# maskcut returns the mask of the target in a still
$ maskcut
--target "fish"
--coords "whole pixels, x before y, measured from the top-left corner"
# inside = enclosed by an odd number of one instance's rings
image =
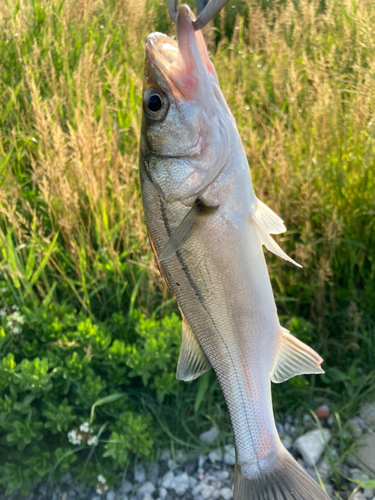
[[[286,231],[283,220],[255,195],[248,163],[234,118],[224,98],[215,69],[209,57],[202,32],[194,29],[195,16],[189,8],[183,5],[178,8],[176,22],[177,40],[156,31],[148,35],[145,50],[145,63],[142,102],[142,121],[139,148],[139,171],[141,192],[148,235],[161,274],[177,301],[182,317],[181,349],[177,366],[176,379],[186,381],[194,380],[212,368],[218,380],[228,409],[234,436],[236,458],[234,488],[234,500],[321,500],[329,498],[298,464],[284,447],[277,432],[272,408],[271,383],[280,383],[296,375],[323,373],[321,357],[280,325],[265,258],[263,247],[292,264],[300,266],[283,251],[272,236]]]

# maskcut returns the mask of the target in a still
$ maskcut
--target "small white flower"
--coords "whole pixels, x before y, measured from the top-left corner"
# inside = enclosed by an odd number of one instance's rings
[[[80,435],[78,434],[77,434],[76,430],[72,429],[74,430],[69,431],[67,435],[68,439],[73,445],[80,445],[82,440]]]
[[[90,429],[89,428],[89,423],[87,422],[83,422],[85,423],[81,424],[79,428],[81,432],[83,432],[88,433]]]
[[[100,495],[104,492],[102,490],[98,485],[96,488],[96,493]]]
[[[106,482],[106,478],[101,474],[99,474],[97,479],[99,483],[101,483],[105,484]]]
[[[2,293],[6,293],[7,292],[7,288],[6,287],[2,287],[1,290]]]
[[[13,320],[21,324],[24,324],[24,317],[18,312],[14,312],[11,317]]]
[[[7,314],[7,312],[5,308],[1,308],[3,309],[0,309],[0,317],[5,317]]]
[[[15,305],[14,305],[10,308],[14,311],[18,311],[18,307]]]
[[[18,334],[21,333],[22,329],[21,331],[21,328],[16,326],[16,327],[13,328],[12,331],[14,334]]]
[[[9,328],[12,328],[13,326],[13,322],[10,320],[8,320],[6,325],[8,329]]]
[[[97,446],[98,442],[98,437],[96,436],[92,436],[87,442],[87,443],[90,447],[92,445]]]

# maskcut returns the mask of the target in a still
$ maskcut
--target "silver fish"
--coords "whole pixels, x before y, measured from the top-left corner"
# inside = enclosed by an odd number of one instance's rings
[[[298,374],[323,373],[320,356],[280,326],[262,246],[284,259],[297,265],[269,235],[286,231],[282,220],[254,195],[248,163],[234,119],[223,97],[215,70],[209,58],[201,31],[194,31],[194,17],[188,6],[181,6],[177,14],[177,42],[158,31],[147,37],[143,97],[143,118],[140,145],[140,180],[144,208],[150,240],[162,275],[178,302],[183,317],[182,342],[176,377],[181,380],[193,380],[212,367],[219,381],[229,412],[235,439],[236,457],[234,499],[295,500],[316,500],[329,498],[298,465],[281,443],[275,426],[271,397],[271,381],[278,383]]]

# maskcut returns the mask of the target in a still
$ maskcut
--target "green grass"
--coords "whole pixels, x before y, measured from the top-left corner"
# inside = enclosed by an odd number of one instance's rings
[[[147,352],[135,321],[140,311],[153,322],[178,309],[162,283],[148,246],[138,185],[137,159],[140,128],[144,40],[152,29],[174,33],[165,1],[128,2],[71,0],[7,0],[0,8],[0,298],[9,316],[11,305],[17,305],[30,321],[20,338],[11,336],[3,323],[4,339],[0,347],[1,356],[13,355],[16,363],[14,387],[6,384],[1,394],[2,416],[8,395],[15,405],[21,396],[18,383],[23,361],[45,356],[50,364],[47,372],[53,379],[52,351],[38,335],[43,315],[56,314],[63,325],[66,310],[103,327],[104,337]],[[236,119],[249,161],[257,195],[285,219],[288,232],[277,239],[287,252],[304,266],[300,271],[268,254],[267,260],[282,324],[315,348],[325,359],[325,377],[299,377],[274,389],[275,410],[280,417],[286,412],[301,414],[321,401],[328,402],[344,422],[358,411],[364,400],[373,398],[375,355],[375,113],[375,5],[369,1],[304,1],[270,5],[249,1],[236,2],[215,20],[215,31],[206,30],[207,39],[226,99]],[[152,386],[138,373],[129,385],[104,383],[91,400],[77,402],[69,395],[76,415],[88,416],[92,403],[113,393],[126,392],[138,414],[150,415],[156,424],[155,449],[187,447],[193,454],[200,445],[195,436],[212,424],[220,426],[222,443],[231,432],[218,386],[211,373],[191,384],[171,383],[179,349],[172,341],[165,375]],[[62,326],[55,339],[58,360],[75,349],[66,345],[70,326]],[[100,422],[113,425],[121,412],[121,399],[107,416],[106,404],[96,409]],[[34,412],[41,411],[48,384],[46,379],[45,395],[42,389]],[[9,434],[5,415],[0,421],[2,440]],[[20,345],[34,340],[40,342],[27,352]],[[89,347],[74,336],[74,340],[82,351]],[[104,466],[100,460],[87,477]],[[123,368],[130,373],[132,362],[130,357]],[[337,422],[334,433],[343,437]],[[105,376],[95,364],[95,375]],[[84,381],[76,380],[78,394]],[[97,359],[108,359],[102,350]],[[348,437],[344,449],[353,444]],[[8,458],[0,457],[2,467]]]

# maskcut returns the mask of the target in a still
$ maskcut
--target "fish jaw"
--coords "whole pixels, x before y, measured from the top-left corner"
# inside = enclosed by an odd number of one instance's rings
[[[188,6],[184,5],[179,8],[177,19],[177,42],[173,39],[159,32],[152,33],[147,37],[146,52],[146,59],[152,64],[161,70],[171,90],[176,97],[190,100],[198,98],[200,100],[199,96],[207,86],[212,87],[212,79],[218,86],[218,80],[215,69],[209,58],[203,37],[201,31],[194,31],[192,23],[195,19],[194,15]]]
[[[223,97],[215,70],[209,58],[202,33],[194,30],[193,24],[194,16],[187,6],[181,6],[178,12],[177,21],[177,41],[159,32],[151,33],[147,38],[143,101],[142,143],[145,166],[154,184],[163,198],[170,203],[178,201],[187,206],[192,206],[197,198],[201,196],[216,179],[228,163],[228,159],[232,151],[241,145],[235,122]],[[168,103],[168,108],[161,120],[150,120],[147,111],[147,97],[154,89],[162,93]]]

